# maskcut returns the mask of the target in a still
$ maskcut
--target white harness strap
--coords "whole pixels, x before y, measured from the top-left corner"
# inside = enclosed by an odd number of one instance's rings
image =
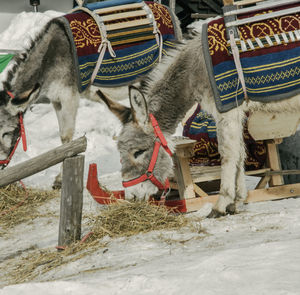
[[[236,44],[234,37],[234,32],[231,28],[229,31],[229,33],[230,43],[234,60],[238,75],[239,81],[240,79],[241,84],[244,94],[246,100],[248,100],[248,97],[246,88],[245,81],[241,64],[240,59],[239,50]]]
[[[156,21],[152,11],[146,4],[144,7],[144,9],[147,11],[148,17],[151,21],[153,25],[153,33],[155,36],[157,44],[159,48],[159,63],[161,60],[162,56],[163,44],[163,40],[162,35],[159,29]],[[160,5],[161,3],[161,1],[155,1],[158,2]]]

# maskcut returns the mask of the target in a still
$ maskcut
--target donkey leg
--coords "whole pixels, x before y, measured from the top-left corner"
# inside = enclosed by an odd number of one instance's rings
[[[236,185],[236,201],[243,201],[246,199],[247,195],[247,191],[245,179],[245,167],[244,165],[246,157],[246,150],[243,137],[240,140],[240,158],[238,162],[237,170]]]
[[[241,157],[241,144],[243,144],[242,135],[242,117],[239,109],[235,109],[224,114],[220,114],[217,120],[217,125],[218,147],[222,162],[221,169],[221,179],[220,196],[209,217],[216,217],[224,215],[227,213],[235,213],[236,207],[235,209],[236,194],[237,190],[243,194],[244,194],[244,189],[243,185],[236,182],[242,182],[242,173],[239,168],[243,167],[243,162],[241,163],[243,157]]]
[[[59,99],[52,102],[54,108],[57,116],[60,136],[62,144],[70,142],[72,139],[74,134],[75,128],[76,117],[79,104],[79,100],[80,96],[76,92],[69,89],[69,91],[65,90],[64,93],[64,97]],[[55,190],[61,188],[62,180],[62,171],[61,171],[56,177],[52,186]],[[62,165],[60,169],[62,170]]]

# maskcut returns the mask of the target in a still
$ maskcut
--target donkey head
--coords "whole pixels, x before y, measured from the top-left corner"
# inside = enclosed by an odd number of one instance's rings
[[[8,84],[5,83],[3,88],[0,92],[0,167],[3,167],[5,162],[10,156],[15,146],[20,135],[20,114],[24,113],[30,104],[37,96],[41,85],[37,84],[32,88],[21,93],[18,93],[11,89]]]
[[[161,189],[165,189],[166,178],[172,173],[172,160],[167,149],[161,146],[160,140],[155,134],[153,125],[151,121],[151,116],[148,112],[148,106],[143,94],[136,87],[129,87],[129,94],[131,108],[129,108],[109,99],[109,98],[99,91],[96,92],[107,105],[110,110],[118,117],[123,125],[122,131],[118,137],[118,149],[120,153],[122,178],[125,191],[126,199],[148,200],[150,196],[154,195]],[[149,164],[151,167],[149,170]]]

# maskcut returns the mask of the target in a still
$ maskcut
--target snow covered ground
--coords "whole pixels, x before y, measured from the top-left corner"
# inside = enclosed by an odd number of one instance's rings
[[[200,233],[185,229],[174,231],[157,231],[128,238],[111,239],[105,249],[101,248],[93,254],[42,275],[36,281],[24,284],[5,286],[0,282],[0,295],[63,294],[81,295],[108,294],[183,294],[224,295],[241,294],[245,295],[260,294],[283,295],[300,294],[300,198],[277,201],[249,204],[242,207],[240,214],[214,219],[203,218],[210,208],[205,207],[198,212],[187,215],[193,219],[194,224],[202,229]],[[85,154],[86,174],[89,163],[97,162],[101,182],[115,189],[121,188],[119,157],[113,137],[118,134],[121,125],[107,110],[104,105],[82,100],[79,111],[75,138],[86,135],[88,139],[87,150]],[[29,223],[19,225],[0,239],[0,262],[20,251],[26,251],[32,247],[45,248],[57,246],[59,200],[52,200],[43,209],[56,213],[52,218],[39,218]],[[25,115],[25,125],[28,143],[28,151],[24,154],[20,144],[10,165],[20,162],[60,145],[57,122],[51,106],[47,104],[39,104],[33,106]],[[26,42],[30,29],[37,26],[36,18],[47,19],[45,15],[21,14],[22,22],[15,22],[9,30],[18,31],[19,39],[10,42],[7,32],[4,39],[0,34],[0,48],[23,46]],[[26,185],[42,188],[50,188],[55,176],[59,171],[59,164],[38,174],[24,180]],[[93,212],[102,209],[85,190],[84,195],[84,212]],[[254,186],[256,179],[247,178],[247,183],[249,188]],[[90,229],[83,227],[83,234]]]

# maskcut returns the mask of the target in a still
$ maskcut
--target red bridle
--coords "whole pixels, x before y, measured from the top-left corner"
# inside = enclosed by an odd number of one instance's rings
[[[10,154],[6,160],[0,160],[0,165],[2,165],[7,166],[11,160],[11,159],[15,152],[19,143],[20,139],[22,139],[23,146],[23,150],[26,151],[27,149],[27,144],[25,130],[23,120],[23,114],[21,113],[19,113],[19,114],[20,133],[17,140]],[[7,91],[7,94],[13,99],[14,99],[14,95],[9,91]]]
[[[159,181],[153,174],[153,171],[155,167],[160,147],[162,146],[169,155],[172,156],[172,153],[167,144],[167,142],[159,126],[157,121],[153,115],[154,114],[149,114],[150,119],[153,127],[156,138],[151,160],[147,170],[144,174],[139,177],[136,178],[128,181],[123,181],[123,186],[125,187],[129,187],[138,184],[147,180],[149,180],[160,190],[168,191],[169,187],[169,182],[168,178],[166,179],[164,184]]]

